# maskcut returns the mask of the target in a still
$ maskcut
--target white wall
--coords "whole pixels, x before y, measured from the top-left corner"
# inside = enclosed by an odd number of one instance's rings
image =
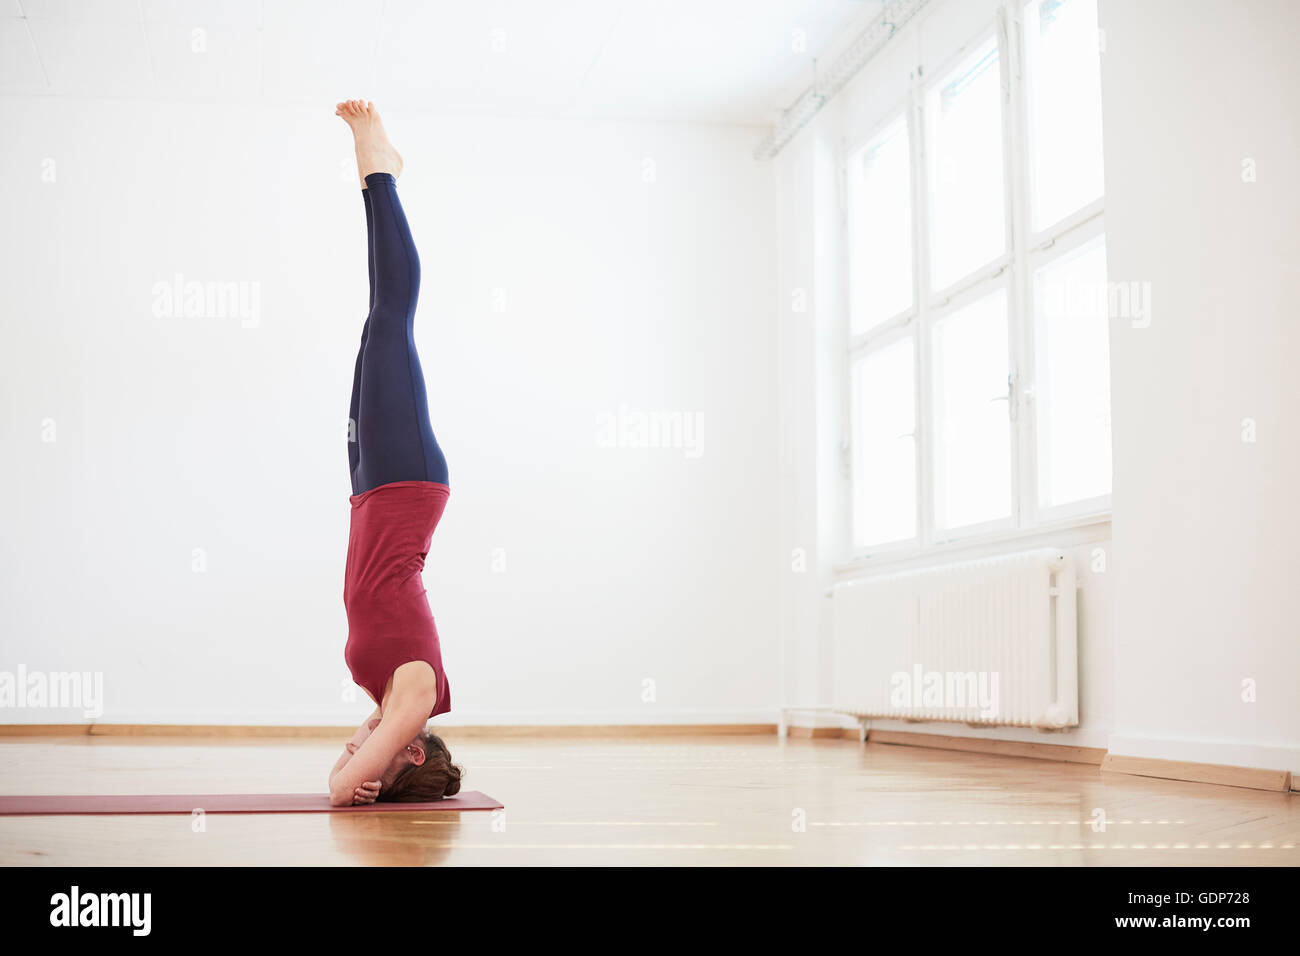
[[[828,112],[775,159],[778,236],[778,282],[776,320],[779,361],[777,387],[782,455],[779,507],[775,515],[783,548],[779,585],[782,641],[782,701],[787,705],[818,700],[830,661],[824,592],[833,582],[832,566],[840,544],[836,526],[837,444],[834,438],[837,377],[827,363],[827,341],[830,337],[833,357],[842,315],[835,289],[835,272],[838,262],[837,217],[827,163],[834,163],[834,149],[822,133],[834,126]]]
[[[1116,617],[1116,721],[1110,749],[1117,753],[1300,771],[1300,643],[1293,605],[1300,571],[1300,447],[1295,428],[1300,409],[1300,328],[1296,308],[1296,262],[1300,260],[1300,186],[1295,173],[1300,146],[1300,65],[1293,44],[1300,31],[1300,6],[1283,0],[1252,0],[1240,3],[1104,0],[1101,12],[1108,47],[1103,62],[1109,272],[1112,280],[1150,282],[1153,308],[1149,328],[1113,322]],[[1243,701],[1243,681],[1256,681],[1256,701]],[[1257,181],[1243,182],[1243,162],[1254,160]],[[1255,442],[1243,441],[1243,420],[1256,422]]]
[[[350,493],[342,428],[367,297],[363,206],[350,166],[350,135],[326,103],[316,113],[288,107],[11,97],[0,99],[5,145],[0,154],[0,287],[4,287],[0,435],[7,452],[0,488],[9,506],[0,547],[1,669],[103,671],[106,721],[341,723],[365,714],[363,703],[344,701],[342,578]],[[407,165],[400,185],[424,266],[417,327],[435,428],[449,459],[453,494],[425,571],[453,691],[452,723],[773,720],[777,677],[775,475],[772,168],[749,157],[760,131],[742,127],[453,119],[410,113],[387,117]],[[155,318],[153,285],[180,273],[190,280],[259,283],[260,320]],[[702,414],[703,451],[598,446],[597,415],[621,408]],[[9,710],[0,722],[78,720],[73,711]],[[192,571],[193,548],[205,549],[206,571]],[[42,442],[43,420],[54,419],[57,440]],[[655,702],[643,701],[644,680],[654,680]]]

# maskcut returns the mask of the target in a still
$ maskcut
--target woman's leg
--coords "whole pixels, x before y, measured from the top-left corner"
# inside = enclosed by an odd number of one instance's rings
[[[400,159],[391,147],[375,112],[366,104],[341,104],[339,112],[356,134],[358,161],[366,191],[372,279],[372,304],[358,360],[354,389],[357,463],[353,472],[355,494],[390,482],[413,480],[448,483],[446,461],[433,433],[429,419],[425,381],[414,343],[413,325],[420,280],[420,263],[398,195],[393,171],[401,171]]]
[[[373,211],[370,192],[365,186],[363,180],[362,194],[366,217],[368,262],[369,296],[368,314],[373,310],[375,299],[375,253],[373,233]]]
[[[390,482],[412,480],[448,483],[447,466],[430,424],[425,380],[414,342],[413,327],[420,280],[420,264],[392,174],[380,172],[365,177],[372,207],[375,272],[375,295],[362,362],[359,417],[360,467],[366,490]]]
[[[359,493],[359,485],[365,480],[360,471],[360,451],[359,416],[362,369],[369,324],[368,318],[363,327],[360,345],[355,364],[347,432],[349,468],[353,495]]]
[[[355,364],[348,422],[348,446],[349,468],[353,494],[358,494],[364,476],[359,473],[360,458],[359,431],[359,409],[363,359],[369,328],[369,309],[373,310],[375,294],[375,272],[373,230],[373,217],[370,194],[363,186],[362,193],[366,219],[367,233],[369,290],[369,308],[362,331],[360,345]]]

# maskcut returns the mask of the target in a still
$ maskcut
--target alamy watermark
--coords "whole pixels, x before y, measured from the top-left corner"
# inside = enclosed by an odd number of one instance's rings
[[[1133,328],[1147,328],[1151,325],[1152,285],[1151,281],[1128,281],[1082,282],[1049,278],[1041,283],[1038,290],[1041,305],[1048,313],[1073,317],[1105,315],[1112,319],[1129,320]]]
[[[617,410],[600,412],[596,418],[596,445],[602,448],[650,448],[681,449],[687,459],[699,459],[703,453],[704,414],[697,411],[635,410],[621,404]]]
[[[103,672],[48,672],[28,669],[20,663],[15,671],[0,670],[0,708],[81,709],[86,718],[91,719],[103,716]]]
[[[152,314],[159,318],[213,319],[238,319],[242,328],[256,328],[260,323],[261,283],[256,281],[238,280],[187,280],[182,273],[175,273],[171,281],[158,281],[152,287]]]
[[[68,893],[56,893],[50,898],[51,910],[49,920],[51,926],[68,928],[83,927],[130,927],[134,936],[148,936],[151,931],[151,892],[101,893],[83,892],[79,886],[73,884]]]
[[[955,712],[977,709],[981,718],[992,719],[999,716],[999,672],[926,671],[918,662],[911,672],[897,671],[890,677],[890,705],[899,709],[919,708],[949,710]]]

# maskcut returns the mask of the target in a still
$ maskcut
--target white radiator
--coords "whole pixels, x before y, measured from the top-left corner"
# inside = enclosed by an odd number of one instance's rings
[[[838,585],[833,592],[834,670],[831,709],[861,717],[881,717],[1056,728],[1078,725],[1076,582],[1072,561],[1058,549],[1044,549],[1010,556],[965,562],[930,570],[877,577]]]

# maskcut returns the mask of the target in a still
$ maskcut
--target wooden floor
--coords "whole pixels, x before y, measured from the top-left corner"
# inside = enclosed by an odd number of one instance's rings
[[[194,833],[188,816],[0,817],[0,864],[301,865],[821,865],[1300,865],[1300,798],[1296,795],[1101,773],[1093,766],[835,740],[779,740],[768,736],[635,739],[457,739],[451,730],[445,736],[456,760],[467,768],[466,788],[485,791],[507,805],[505,813],[208,815],[205,832]],[[319,790],[341,744],[323,741],[76,738],[0,739],[0,790],[6,793],[291,792]],[[1104,813],[1105,830],[1092,828]]]

